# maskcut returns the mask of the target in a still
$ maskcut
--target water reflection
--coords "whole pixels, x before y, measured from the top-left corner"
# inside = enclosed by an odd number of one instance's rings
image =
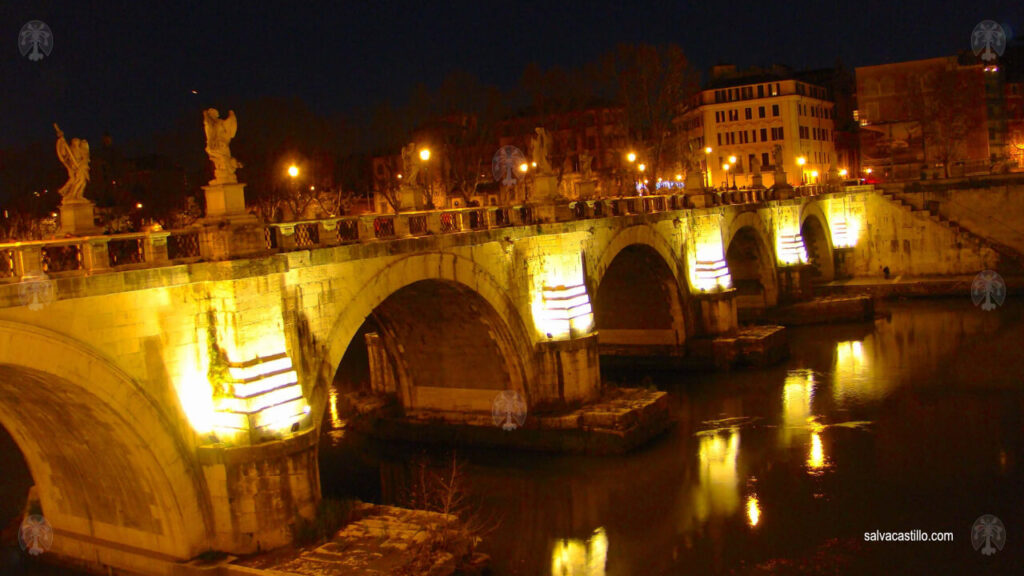
[[[807,461],[807,465],[811,473],[821,471],[825,466],[825,456],[820,433],[814,430],[811,435],[811,445]]]
[[[782,442],[784,447],[789,445],[794,437],[803,435],[811,421],[811,409],[815,387],[815,375],[811,370],[800,369],[798,370],[791,370],[787,373],[783,387],[783,411]]]
[[[740,443],[740,431],[735,429],[705,431],[699,434],[699,456],[700,464],[699,483],[695,490],[694,511],[696,519],[702,523],[712,515],[719,516],[729,516],[738,508],[740,498],[737,465]]]
[[[863,341],[858,340],[837,342],[835,346],[833,397],[840,407],[847,407],[852,404],[878,400],[884,396],[887,391],[886,381],[877,373],[878,367],[873,365],[872,358],[874,352],[865,352],[865,342],[869,347],[878,343],[876,339],[870,336]]]
[[[760,503],[755,493],[748,496],[747,503],[747,517],[749,526],[756,527],[759,522],[761,514]]]
[[[552,576],[605,576],[608,546],[608,540],[605,530],[602,526],[596,530],[591,537],[585,541],[580,539],[561,539],[556,542],[552,552],[552,559],[551,572]]]

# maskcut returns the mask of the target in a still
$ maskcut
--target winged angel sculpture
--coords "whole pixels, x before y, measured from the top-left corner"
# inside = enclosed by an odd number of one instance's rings
[[[57,123],[53,124],[57,134],[56,152],[59,159],[68,172],[68,180],[58,191],[65,203],[85,202],[84,191],[89,178],[89,165],[90,161],[89,146],[85,139],[73,138],[69,145]]]
[[[204,111],[204,126],[207,142],[205,150],[214,165],[214,179],[210,184],[225,184],[237,182],[236,169],[243,167],[241,163],[230,155],[229,143],[237,133],[237,119],[233,111],[229,111],[227,118],[221,119],[218,110],[212,108]]]

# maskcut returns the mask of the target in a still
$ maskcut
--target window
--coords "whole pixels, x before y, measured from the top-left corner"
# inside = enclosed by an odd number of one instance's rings
[[[767,141],[767,129],[765,128],[761,128],[760,131],[760,139],[763,143],[763,141]]]
[[[751,120],[752,118],[752,109],[748,106],[745,110],[745,119],[747,120]]]
[[[771,130],[771,137],[772,141],[784,139],[783,127],[772,127]]]
[[[757,131],[755,130],[751,130],[750,133],[750,137],[751,141],[756,143],[757,141]]]
[[[766,110],[764,106],[760,106],[758,111],[759,117],[760,118],[765,118],[766,116]]]
[[[770,164],[769,153],[767,152],[763,152],[761,158],[761,162],[762,166],[769,166]]]
[[[765,93],[764,89],[764,85],[758,85],[757,90],[758,98],[763,98]]]
[[[772,107],[772,116],[774,117],[778,117],[779,115],[779,105],[775,103]]]
[[[717,142],[718,146],[722,146],[722,135],[723,134],[719,133],[717,135]]]
[[[756,159],[756,154],[750,153],[752,154],[748,154],[747,165],[748,166],[752,168],[754,164]]]

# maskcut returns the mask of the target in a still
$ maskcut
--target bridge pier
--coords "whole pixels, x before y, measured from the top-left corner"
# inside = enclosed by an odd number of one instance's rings
[[[601,390],[600,357],[597,334],[591,334],[584,337],[568,340],[540,342],[537,346],[538,385],[532,389],[540,396],[530,400],[536,405],[572,405],[594,400],[600,396]]]
[[[198,448],[198,457],[207,486],[213,513],[216,549],[233,554],[248,554],[283,546],[292,542],[295,523],[299,517],[313,518],[321,495],[317,456],[317,435],[315,429],[283,440],[241,447],[205,446]]]
[[[722,292],[704,293],[693,295],[699,322],[700,335],[711,337],[734,333],[738,328],[738,320],[736,302],[736,292],[733,288]]]
[[[813,274],[813,267],[807,264],[797,264],[799,265],[782,266],[778,268],[780,302],[792,302],[809,299],[813,296],[813,291],[811,285],[811,281]]]

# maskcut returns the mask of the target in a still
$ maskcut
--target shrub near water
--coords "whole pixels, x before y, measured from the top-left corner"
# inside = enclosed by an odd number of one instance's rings
[[[300,517],[297,521],[294,528],[294,540],[297,545],[303,545],[314,544],[328,540],[344,526],[354,519],[356,502],[354,500],[329,498],[325,498],[320,501],[314,519],[308,519]]]

